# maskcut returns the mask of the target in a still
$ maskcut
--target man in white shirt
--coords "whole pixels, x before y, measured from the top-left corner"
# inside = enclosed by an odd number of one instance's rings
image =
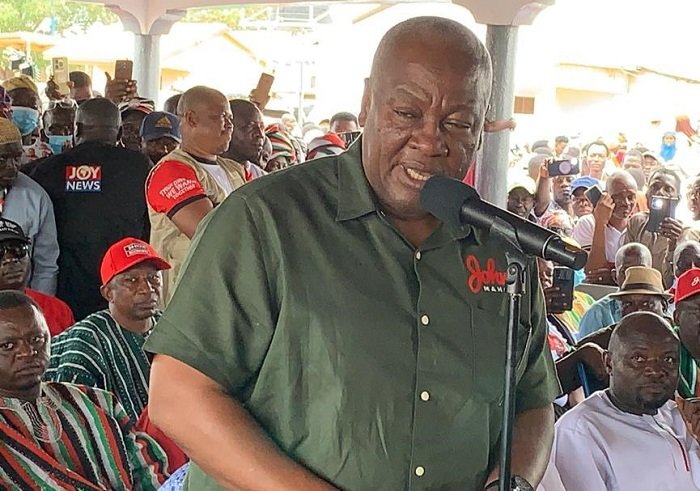
[[[696,425],[700,412],[700,402],[696,400],[679,400],[680,406],[672,401],[679,377],[679,341],[669,324],[661,317],[649,312],[637,312],[624,317],[613,333],[605,360],[610,379],[610,389],[595,393],[560,419],[557,424],[549,471],[557,471],[566,491],[623,491],[700,490],[700,446],[691,431]]]
[[[610,283],[610,271],[614,264],[616,254],[621,245],[628,222],[633,213],[636,203],[637,184],[633,177],[626,171],[617,171],[610,176],[606,182],[606,190],[595,206],[593,214],[581,217],[574,228],[572,237],[581,247],[590,249],[586,270],[589,276],[606,271],[602,276],[609,281],[599,281],[603,283]]]

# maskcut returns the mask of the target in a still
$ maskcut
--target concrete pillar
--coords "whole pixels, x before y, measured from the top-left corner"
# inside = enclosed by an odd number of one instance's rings
[[[134,78],[138,83],[138,89],[139,95],[153,100],[158,107],[158,97],[160,89],[160,35],[148,34],[134,34]]]
[[[493,67],[493,79],[490,109],[487,113],[487,119],[491,121],[504,120],[512,117],[514,96],[514,79],[518,26],[487,25],[486,44],[491,56]],[[476,174],[476,186],[482,198],[494,204],[505,208],[507,193],[507,179],[510,143],[510,132],[506,130],[493,133],[484,133],[483,150]]]

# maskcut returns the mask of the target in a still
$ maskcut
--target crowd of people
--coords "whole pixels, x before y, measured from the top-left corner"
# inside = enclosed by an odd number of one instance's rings
[[[0,90],[0,482],[10,489],[110,490],[115,489],[258,489],[262,490],[405,489],[491,490],[497,487],[507,301],[505,267],[512,244],[488,230],[443,224],[420,208],[419,190],[432,175],[447,175],[473,185],[473,167],[483,131],[505,131],[512,123],[485,121],[491,86],[491,60],[486,48],[468,29],[444,18],[411,18],[388,31],[377,49],[358,117],[346,111],[302,128],[290,113],[272,122],[256,98],[231,100],[215,89],[199,85],[166,100],[161,110],[138,94],[138,81],[108,78],[103,97],[95,92],[88,74],[72,71],[67,95],[50,79],[44,92],[25,74],[4,81]],[[647,147],[594,140],[578,149],[565,135],[535,142],[509,172],[506,210],[556,233],[589,252],[586,267],[574,272],[544,259],[531,259],[519,324],[515,431],[513,443],[513,490],[700,490],[700,179],[686,138],[669,131]],[[653,224],[661,202],[671,203],[672,211]]]

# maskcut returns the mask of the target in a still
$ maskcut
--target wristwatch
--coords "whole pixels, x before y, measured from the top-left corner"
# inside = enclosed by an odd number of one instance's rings
[[[511,484],[510,491],[534,491],[534,489],[530,483],[525,479],[520,476],[513,476],[511,479]],[[488,484],[484,489],[484,491],[493,491],[498,490],[499,481],[497,480]]]

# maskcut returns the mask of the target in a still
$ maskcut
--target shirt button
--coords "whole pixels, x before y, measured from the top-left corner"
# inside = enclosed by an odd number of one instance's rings
[[[428,316],[429,315],[423,315],[420,320],[422,324],[422,325],[426,326],[429,325],[430,320]]]
[[[417,251],[415,255],[416,260],[421,260],[422,255],[420,251]]]
[[[422,401],[429,401],[430,397],[430,395],[428,391],[423,391],[422,393],[421,391],[420,397]]]
[[[416,476],[421,477],[425,474],[425,470],[424,467],[420,466],[419,466],[415,468],[415,472]]]

